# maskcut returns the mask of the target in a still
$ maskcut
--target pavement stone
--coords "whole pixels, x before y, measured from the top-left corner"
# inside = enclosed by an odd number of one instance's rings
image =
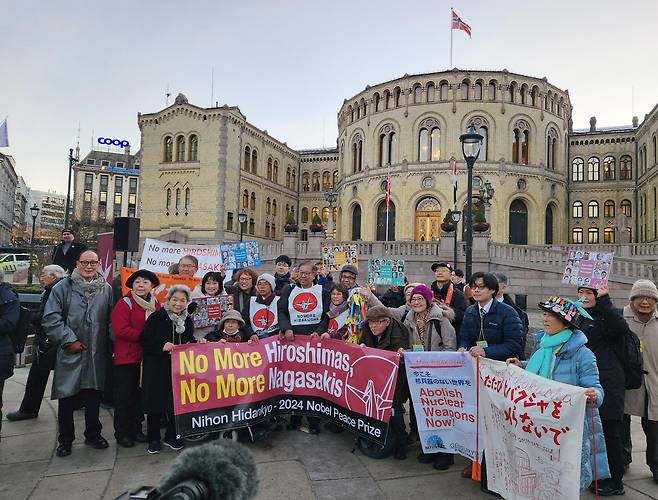
[[[12,464],[0,465],[0,499],[19,498],[27,498],[36,486],[48,466],[49,460],[42,460],[33,462],[24,462]]]
[[[352,500],[356,499],[363,500],[378,500],[383,498],[383,493],[376,482],[372,478],[366,477],[358,478],[334,480],[318,481],[313,481],[313,490],[318,500]]]
[[[112,472],[110,469],[105,471],[99,471],[80,473],[67,474],[42,478],[35,490],[29,497],[32,500],[51,500],[55,499],[78,500],[82,500],[97,499],[101,498],[106,488]]]
[[[315,498],[308,475],[302,464],[299,461],[294,460],[290,461],[265,462],[258,464],[259,488],[258,500],[286,499],[287,500],[306,500]]]

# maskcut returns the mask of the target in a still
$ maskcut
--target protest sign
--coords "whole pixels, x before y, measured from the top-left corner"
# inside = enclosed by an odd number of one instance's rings
[[[172,275],[164,273],[154,272],[160,281],[160,285],[155,288],[153,292],[160,303],[164,303],[166,300],[166,295],[170,287],[174,285],[179,284],[188,286],[191,290],[195,290],[201,283],[201,279],[199,278],[182,275]],[[127,294],[130,290],[125,286],[126,280],[138,269],[132,269],[123,267],[120,269],[122,292],[123,295]]]
[[[299,335],[293,342],[282,342],[276,337],[267,338],[255,344],[241,343],[214,343],[179,345],[172,351],[172,377],[175,419],[178,434],[186,436],[247,426],[280,414],[297,414],[321,417],[332,421],[368,439],[381,444],[385,442],[397,377],[399,355],[393,352],[351,345],[337,340],[310,341]]]
[[[405,271],[405,264],[403,259],[397,258],[377,258],[368,260],[368,283],[376,285],[383,285],[400,286],[404,285]]]
[[[258,241],[248,241],[246,242],[236,242],[224,243],[220,245],[222,260],[226,269],[239,269],[256,267],[261,265],[259,244]]]
[[[479,389],[481,420],[484,416],[488,488],[511,500],[534,498],[576,499],[580,497],[581,455],[586,398],[586,389],[553,381],[528,372],[510,364],[479,357]]]
[[[182,257],[189,255],[196,257],[199,263],[199,267],[194,276],[202,277],[209,271],[219,272],[221,264],[220,251],[219,245],[202,245],[182,244],[165,242],[148,238],[145,240],[140,263],[140,268],[162,273],[168,273],[171,265],[177,264]]]
[[[607,284],[610,275],[612,271],[613,256],[613,252],[595,252],[579,250],[570,250],[562,281],[563,284],[568,284],[596,289]]]
[[[458,454],[475,461],[476,452],[481,459],[482,448],[477,449],[477,407],[472,356],[463,353],[449,352],[406,352],[404,357],[411,399],[414,406],[423,453],[434,453],[438,452]]]
[[[330,272],[335,271],[340,271],[343,265],[349,264],[358,268],[358,246],[355,244],[336,244],[332,245],[322,245],[322,263]]]
[[[228,296],[224,295],[225,296],[210,297],[194,298],[193,302],[197,303],[197,308],[193,315],[194,328],[205,328],[205,327],[217,325],[228,308]]]

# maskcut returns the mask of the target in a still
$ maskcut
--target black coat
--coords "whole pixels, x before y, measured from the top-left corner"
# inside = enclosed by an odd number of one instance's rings
[[[408,329],[402,324],[395,319],[391,319],[391,323],[387,329],[380,337],[380,339],[373,335],[367,323],[364,328],[361,340],[361,342],[368,347],[397,352],[399,348],[409,349],[410,343],[410,335]],[[409,397],[409,391],[407,382],[406,371],[402,357],[399,367],[397,377],[396,387],[393,399],[393,407],[401,406],[406,402]]]
[[[76,266],[76,262],[81,254],[88,248],[84,243],[73,241],[71,246],[65,255],[63,251],[63,242],[59,244],[54,248],[52,256],[53,264],[59,265],[66,270],[70,275]]]
[[[439,287],[438,283],[435,281],[430,285],[435,298],[441,302],[445,301],[450,286],[453,286],[453,291],[451,301],[449,305],[453,310],[455,314],[454,320],[450,320],[454,327],[458,340],[460,336],[461,325],[463,320],[465,311],[469,305],[465,297],[464,293],[449,281],[443,287]]]
[[[12,377],[15,357],[13,346],[8,334],[12,331],[15,330],[18,324],[20,313],[20,305],[18,297],[8,283],[2,282],[0,285],[0,381]]]
[[[402,287],[398,287],[397,291],[392,288],[387,289],[385,293],[381,296],[380,301],[387,307],[398,308],[406,303],[405,295]]]
[[[600,382],[604,391],[604,399],[599,411],[601,419],[622,420],[624,412],[625,384],[624,370],[616,352],[621,352],[624,346],[623,339],[629,327],[624,318],[621,311],[613,307],[612,301],[608,295],[597,297],[595,307],[586,310],[593,317],[593,321],[583,317],[580,324],[580,328],[588,338],[587,347],[595,354],[599,373]]]
[[[142,390],[144,405],[143,411],[148,414],[173,413],[173,402],[171,372],[171,354],[162,350],[165,343],[171,342],[176,345],[194,342],[193,327],[193,321],[189,315],[185,320],[185,331],[181,334],[175,334],[174,325],[166,310],[163,308],[151,314],[147,320],[140,338],[140,342],[143,348]]]
[[[523,328],[523,332],[521,352],[521,359],[525,359],[525,352],[526,346],[527,336],[529,329],[529,319],[527,313],[517,306],[514,300],[507,294],[503,294],[503,303],[504,303],[512,307],[517,313],[521,321]]]
[[[47,302],[53,287],[59,282],[61,278],[44,287],[44,291],[41,295],[40,300],[40,304],[37,312],[32,314],[31,318],[31,322],[34,328],[36,340],[40,342],[47,342],[47,336],[41,324],[44,313],[45,306]]]

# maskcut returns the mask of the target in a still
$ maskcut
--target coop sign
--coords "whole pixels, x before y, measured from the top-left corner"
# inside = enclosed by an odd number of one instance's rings
[[[99,137],[97,140],[98,143],[102,145],[111,145],[118,146],[124,148],[128,147],[130,146],[129,141],[125,140],[114,139],[103,137]]]

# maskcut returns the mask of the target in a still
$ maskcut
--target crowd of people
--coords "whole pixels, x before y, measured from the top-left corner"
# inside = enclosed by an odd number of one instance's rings
[[[534,334],[534,353],[526,352],[529,324],[528,316],[506,292],[509,279],[502,273],[475,272],[465,280],[463,272],[443,261],[430,266],[434,279],[390,288],[380,294],[372,287],[358,284],[359,269],[348,263],[335,278],[318,262],[293,263],[287,255],[277,257],[272,274],[243,268],[227,278],[224,269],[207,273],[194,290],[180,284],[170,287],[161,305],[152,291],[161,284],[156,274],[143,268],[132,274],[125,284],[129,292],[115,301],[112,288],[98,271],[99,255],[77,244],[67,234],[58,252],[69,260],[44,267],[40,279],[44,289],[39,310],[34,316],[36,356],[29,373],[24,400],[7,418],[16,421],[37,417],[50,371],[55,371],[51,397],[58,400],[58,458],[70,455],[75,437],[73,411],[84,406],[84,443],[96,449],[108,448],[98,415],[103,393],[111,390],[114,409],[114,436],[119,446],[131,447],[144,442],[149,453],[159,453],[163,444],[177,451],[186,444],[176,436],[173,409],[170,354],[176,344],[214,342],[257,342],[276,335],[283,343],[304,335],[319,339],[347,340],[350,297],[359,293],[367,308],[361,343],[369,347],[398,352],[403,360],[407,350],[457,351],[514,364],[542,377],[586,388],[595,426],[586,425],[582,443],[581,487],[592,486],[596,469],[600,496],[624,495],[623,475],[631,460],[630,415],[640,416],[647,442],[646,463],[658,483],[658,303],[658,290],[652,281],[637,280],[622,311],[614,307],[607,288],[578,287],[574,299],[553,296],[540,303],[543,328]],[[401,461],[407,458],[408,447],[419,439],[417,420],[410,398],[404,369],[399,372],[389,429],[394,443],[393,456]],[[18,298],[8,285],[0,282],[0,410],[3,381],[12,375],[13,357],[7,333],[18,321]],[[194,298],[228,296],[229,307],[217,325],[194,329],[192,318]],[[636,388],[630,389],[623,353],[627,335],[635,335],[643,343],[644,375]],[[454,465],[454,455],[448,453],[418,454],[418,460],[444,471]],[[194,256],[186,256],[170,271],[195,276],[199,263]],[[301,293],[314,295],[302,317],[293,303]],[[321,433],[321,418],[307,417],[309,434]],[[300,429],[303,417],[293,414],[286,423],[289,431]],[[486,487],[486,457],[482,460],[481,488],[492,494]],[[337,433],[343,429],[331,422],[325,428]],[[473,477],[472,465],[461,472],[464,477]],[[106,371],[112,370],[111,389],[106,384]],[[596,449],[591,446],[594,432]]]

